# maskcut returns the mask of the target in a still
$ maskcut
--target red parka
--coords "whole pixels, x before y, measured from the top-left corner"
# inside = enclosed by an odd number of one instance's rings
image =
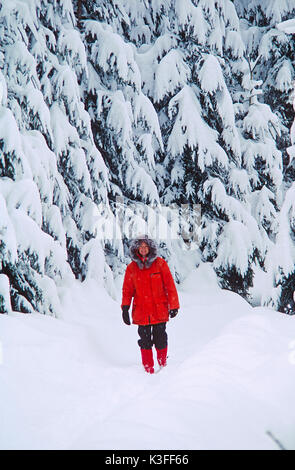
[[[149,245],[150,250],[146,262],[145,262],[138,252],[138,248],[142,239],[137,239],[131,248],[131,256],[133,260],[127,267],[124,279],[122,293],[122,305],[130,305],[133,298],[132,315],[132,320],[134,324],[145,325],[167,322],[169,319],[169,309],[179,309],[179,300],[175,284],[171,273],[167,263],[163,258],[156,256],[156,252],[155,243],[145,237],[144,241]]]

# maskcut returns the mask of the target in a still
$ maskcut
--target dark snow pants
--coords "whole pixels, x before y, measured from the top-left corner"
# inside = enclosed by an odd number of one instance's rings
[[[138,333],[140,337],[138,343],[141,349],[151,349],[154,343],[156,349],[163,349],[167,347],[167,339],[166,326],[166,322],[152,325],[139,325],[138,329]]]

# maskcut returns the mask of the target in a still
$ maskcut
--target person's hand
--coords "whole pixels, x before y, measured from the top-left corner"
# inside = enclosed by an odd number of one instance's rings
[[[131,324],[130,322],[129,311],[129,307],[131,306],[122,306],[122,316],[123,320],[126,325],[130,325]]]
[[[169,314],[170,318],[174,318],[178,313],[178,309],[171,309],[170,311],[169,309]]]

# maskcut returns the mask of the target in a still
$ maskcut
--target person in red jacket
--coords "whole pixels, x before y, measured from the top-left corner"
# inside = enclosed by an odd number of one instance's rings
[[[152,347],[155,345],[159,367],[166,367],[168,340],[167,342],[166,322],[177,315],[179,307],[179,300],[175,284],[167,262],[162,258],[157,256],[157,244],[145,234],[133,240],[130,246],[130,255],[132,262],[127,266],[123,283],[122,292],[122,304],[121,304],[123,320],[125,324],[130,325],[129,309],[133,298],[132,311],[132,323],[138,325],[138,333],[140,338],[138,342],[140,347],[143,366],[148,373],[154,373],[154,364]]]

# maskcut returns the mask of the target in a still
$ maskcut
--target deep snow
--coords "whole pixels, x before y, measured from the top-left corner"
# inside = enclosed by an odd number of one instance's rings
[[[22,314],[0,315],[0,406],[0,449],[278,449],[281,444],[288,449],[295,449],[295,411],[294,400],[295,378],[295,318],[264,308],[252,308],[239,295],[220,289],[209,265],[201,265],[179,288],[181,308],[178,316],[168,322],[169,348],[168,366],[158,374],[147,375],[141,367],[136,326],[125,326],[121,320],[120,301],[121,278],[118,283],[118,297],[115,301],[91,280],[60,289],[63,311],[62,318],[57,319],[39,314]]]

